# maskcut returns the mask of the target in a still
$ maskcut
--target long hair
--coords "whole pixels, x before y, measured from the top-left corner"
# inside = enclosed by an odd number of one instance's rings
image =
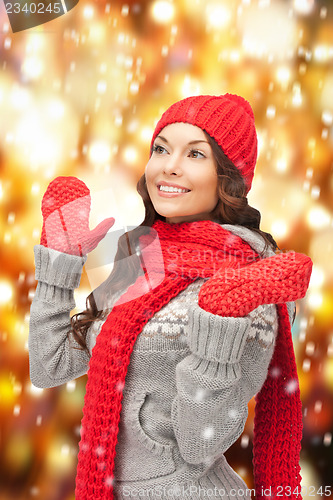
[[[118,246],[112,271],[107,279],[87,297],[85,310],[72,316],[71,321],[71,330],[68,335],[72,334],[77,343],[89,354],[86,342],[87,331],[94,321],[106,318],[109,312],[110,299],[136,281],[140,267],[139,257],[136,253],[136,247],[139,238],[157,219],[165,221],[165,217],[158,214],[154,208],[147,190],[145,174],[143,174],[139,180],[136,187],[143,201],[145,209],[145,217],[142,223],[134,229],[125,233],[119,237]],[[217,185],[218,201],[211,215],[211,219],[223,224],[240,225],[258,233],[264,238],[265,248],[261,253],[261,257],[269,245],[275,252],[279,247],[270,234],[260,230],[261,213],[249,205],[246,195],[246,186],[243,178],[238,169],[226,155],[214,139],[204,132],[213,151],[218,181]]]

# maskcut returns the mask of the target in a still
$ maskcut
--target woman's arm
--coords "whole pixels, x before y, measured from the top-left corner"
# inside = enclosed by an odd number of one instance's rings
[[[261,388],[266,378],[270,361],[273,353],[277,328],[277,314],[275,305],[261,305],[245,317],[222,317],[208,312],[195,305],[190,309],[187,333],[191,354],[178,363],[176,370],[177,395],[172,404],[172,422],[181,454],[188,463],[198,464],[224,452],[233,444],[242,433],[248,414],[248,402]]]
[[[28,340],[29,352],[30,378],[33,384],[38,387],[43,388],[58,386],[65,383],[86,373],[88,368],[89,356],[85,351],[73,348],[79,346],[73,338],[69,341],[67,334],[71,330],[70,311],[75,308],[74,291],[79,285],[83,266],[87,258],[63,253],[46,247],[42,245],[35,245],[34,250],[36,271],[35,276],[38,282],[34,297],[31,305],[30,314],[29,341]]]

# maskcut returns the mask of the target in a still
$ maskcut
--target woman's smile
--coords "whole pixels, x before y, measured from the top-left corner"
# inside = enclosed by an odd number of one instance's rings
[[[179,196],[183,194],[185,194],[191,191],[189,189],[179,185],[172,183],[168,183],[164,181],[160,181],[162,182],[157,183],[157,187],[159,195],[163,197],[172,197]]]

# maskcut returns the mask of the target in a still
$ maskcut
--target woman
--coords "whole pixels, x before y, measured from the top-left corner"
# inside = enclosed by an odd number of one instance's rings
[[[252,109],[247,101],[236,95],[226,94],[221,96],[195,96],[175,103],[163,114],[154,131],[149,161],[137,187],[145,205],[145,218],[141,225],[120,237],[114,269],[108,279],[87,298],[87,311],[70,318],[70,310],[74,308],[73,289],[78,286],[86,254],[94,248],[113,224],[113,219],[106,220],[91,232],[88,225],[90,202],[89,189],[76,178],[57,178],[49,186],[42,203],[44,221],[40,245],[35,247],[37,289],[31,308],[29,344],[31,380],[39,388],[60,385],[89,371],[83,414],[76,491],[76,499],[143,498],[251,498],[251,492],[245,483],[227,463],[224,453],[242,433],[248,413],[247,402],[257,394],[254,440],[254,471],[256,490],[252,496],[300,498],[299,456],[302,420],[297,374],[290,330],[295,308],[293,301],[305,295],[311,272],[311,259],[301,254],[276,254],[277,246],[272,236],[259,230],[260,213],[248,205],[246,196],[251,186],[257,155],[257,139]]]

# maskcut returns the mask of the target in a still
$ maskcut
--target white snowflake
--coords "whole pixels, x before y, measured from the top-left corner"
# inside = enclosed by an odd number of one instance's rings
[[[230,409],[228,412],[229,417],[233,419],[237,418],[239,415],[238,411],[235,409]]]
[[[281,373],[281,369],[279,367],[275,367],[271,369],[270,372],[271,377],[275,378],[279,377]]]
[[[120,381],[116,384],[115,389],[120,392],[123,390],[123,389],[125,385],[125,383]]]
[[[111,487],[113,484],[114,480],[113,476],[107,476],[105,479],[105,483],[106,487]]]
[[[197,401],[202,401],[204,400],[206,395],[207,395],[207,390],[200,388],[196,391],[194,399]]]
[[[285,390],[288,394],[292,394],[297,390],[298,386],[298,382],[296,379],[292,379],[288,381],[285,386]]]
[[[89,447],[90,446],[86,443],[82,443],[81,441],[80,449],[83,453],[84,452],[88,451]]]
[[[104,454],[105,452],[105,448],[102,446],[100,445],[96,447],[95,451],[98,457],[99,456],[100,456]]]
[[[213,436],[215,431],[213,427],[207,427],[203,430],[202,435],[205,439],[209,439]]]

